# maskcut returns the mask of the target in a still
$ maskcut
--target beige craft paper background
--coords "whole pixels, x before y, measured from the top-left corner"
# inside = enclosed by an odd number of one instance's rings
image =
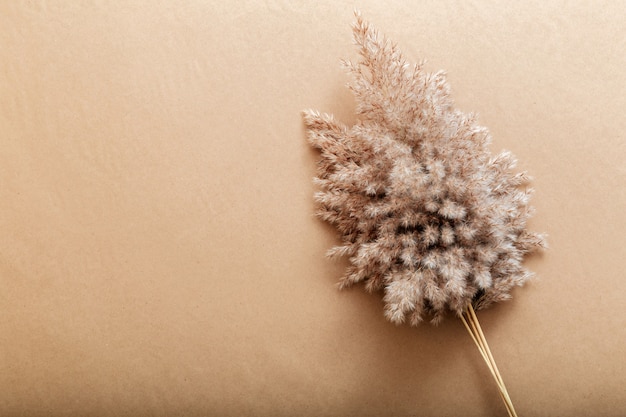
[[[514,293],[514,300],[478,314],[520,416],[617,416],[626,414],[625,234],[626,184],[626,4],[622,2],[519,2],[459,1],[430,2],[146,1],[5,1],[0,9],[0,416],[152,415],[271,416],[467,416],[506,415],[494,384],[461,323],[452,316],[439,327],[396,327],[384,321],[380,297],[365,294],[360,288],[340,293],[333,286],[346,264],[325,260],[324,251],[336,241],[333,230],[313,217],[312,184],[316,155],[306,144],[299,110],[310,107],[334,113],[344,122],[354,122],[354,104],[338,59],[356,57],[349,28],[354,7],[401,46],[410,60],[428,59],[430,70],[447,69],[458,107],[477,112],[494,137],[493,150],[511,149],[535,178],[533,230],[549,232],[550,251],[527,262],[540,279]]]

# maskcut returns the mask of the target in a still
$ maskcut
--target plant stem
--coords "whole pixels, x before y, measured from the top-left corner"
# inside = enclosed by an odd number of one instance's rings
[[[492,354],[472,305],[470,303],[465,311],[460,317],[465,327],[469,333],[477,347],[489,369],[498,387],[500,395],[505,405],[509,417],[517,417],[515,410],[505,385]]]

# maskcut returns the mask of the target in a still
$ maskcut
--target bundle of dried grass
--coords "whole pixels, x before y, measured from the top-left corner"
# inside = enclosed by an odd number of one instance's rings
[[[319,216],[337,227],[343,243],[329,252],[330,256],[348,256],[351,265],[339,284],[343,288],[363,281],[368,291],[384,290],[385,317],[397,324],[407,321],[416,326],[426,318],[436,325],[449,310],[462,317],[494,375],[511,416],[515,414],[503,384],[473,312],[509,298],[512,287],[524,284],[532,275],[521,264],[525,255],[545,246],[543,235],[526,231],[526,223],[532,211],[529,205],[530,189],[520,189],[530,180],[526,172],[514,173],[516,161],[511,153],[505,152],[492,156],[488,148],[491,139],[487,129],[477,124],[476,117],[454,109],[444,72],[427,73],[422,64],[409,65],[395,45],[369,26],[357,12],[353,33],[362,59],[359,63],[345,62],[346,67],[354,77],[350,87],[357,99],[358,122],[349,128],[329,115],[313,111],[303,112],[310,143],[322,152],[316,180],[322,190],[316,194]]]

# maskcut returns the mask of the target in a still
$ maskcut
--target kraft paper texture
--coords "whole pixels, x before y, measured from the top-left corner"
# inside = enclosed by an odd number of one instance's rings
[[[309,107],[332,113],[345,123],[355,122],[354,103],[339,59],[357,59],[350,31],[354,8],[398,45],[413,63],[426,58],[428,70],[446,69],[458,108],[476,112],[493,137],[492,151],[511,150],[533,177],[535,215],[528,227],[548,233],[549,250],[526,261],[538,279],[514,291],[513,299],[478,314],[519,416],[626,416],[626,282],[623,263],[626,258],[626,4],[622,2],[519,2],[459,1],[424,2],[147,1],[5,1],[0,6],[0,416],[500,416],[507,415],[487,368],[460,321],[451,315],[439,326],[397,327],[384,320],[381,294],[370,295],[358,287],[341,292],[334,286],[348,262],[325,259],[324,252],[338,241],[335,230],[315,218],[313,198],[316,152],[307,145],[300,111]]]

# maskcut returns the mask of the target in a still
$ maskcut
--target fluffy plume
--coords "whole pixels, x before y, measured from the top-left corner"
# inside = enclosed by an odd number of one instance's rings
[[[342,244],[328,252],[334,256],[348,256],[351,264],[340,283],[341,288],[362,282],[368,291],[384,290],[385,315],[393,322],[416,325],[426,318],[437,324],[448,310],[461,314],[471,302],[476,310],[509,298],[512,287],[524,284],[531,274],[521,266],[524,255],[545,245],[543,235],[526,231],[526,224],[531,212],[529,205],[530,189],[520,189],[529,181],[526,173],[513,172],[516,161],[511,153],[505,152],[492,156],[487,148],[491,138],[487,129],[478,125],[475,116],[462,113],[453,107],[444,73],[428,73],[421,66],[407,63],[397,47],[374,30],[358,15],[352,31],[361,56],[359,63],[345,63],[354,80],[349,84],[357,100],[358,122],[349,128],[330,115],[312,111],[303,112],[310,144],[321,151],[316,181],[322,190],[316,194],[319,218],[334,224],[341,235]]]

